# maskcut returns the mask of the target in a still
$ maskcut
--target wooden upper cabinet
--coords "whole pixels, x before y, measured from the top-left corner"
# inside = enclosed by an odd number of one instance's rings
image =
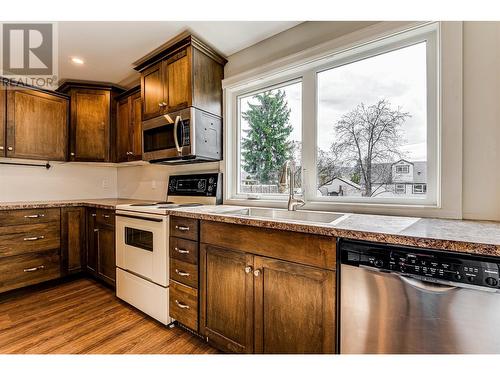
[[[138,87],[125,93],[118,98],[116,102],[117,109],[116,144],[116,162],[122,162],[133,161],[142,159],[142,139],[141,116],[141,95]]]
[[[130,120],[131,122],[130,113],[130,107],[129,98],[127,97],[117,101],[117,124],[116,128],[117,134],[116,141],[116,162],[124,162],[128,161],[129,152],[129,140]]]
[[[166,92],[165,102],[168,104],[164,110],[167,112],[171,112],[191,106],[192,102],[191,71],[191,62],[192,60],[191,47],[186,47],[171,57],[164,60],[164,73],[166,76]]]
[[[0,83],[0,157],[4,157],[5,156],[6,148],[5,140],[6,130],[6,90],[4,85]]]
[[[159,62],[142,72],[141,77],[142,105],[143,106],[142,113],[142,119],[145,120],[159,116],[163,113],[165,105],[164,80],[164,76],[161,62]]]
[[[7,89],[7,126],[5,146],[6,157],[31,159],[65,161],[67,157],[68,133],[68,118],[69,100],[64,96],[19,86]]]
[[[200,250],[200,262],[201,278],[200,282],[201,292],[200,323],[200,332],[208,338],[208,342],[225,351],[241,353],[253,353],[253,273],[244,271],[247,266],[251,266],[253,257],[244,253],[223,249],[210,245],[202,244]]]
[[[142,119],[146,120],[192,106],[218,116],[222,116],[222,83],[224,66],[227,61],[213,49],[196,37],[188,33],[183,33],[158,48],[143,58],[134,63],[135,69],[141,73],[141,89],[143,104],[143,114]]]
[[[140,91],[131,96],[131,125],[132,129],[131,134],[131,149],[132,155],[129,156],[129,159],[140,160],[142,159],[142,148],[143,150],[142,141],[142,104],[141,95]]]
[[[263,257],[255,257],[254,263],[255,273],[255,353],[287,354],[326,353],[335,353],[335,272]]]
[[[57,90],[69,94],[71,98],[70,154],[70,161],[105,162],[114,162],[115,147],[116,107],[114,104],[115,97],[124,90],[114,86],[105,84],[74,81],[67,81]]]

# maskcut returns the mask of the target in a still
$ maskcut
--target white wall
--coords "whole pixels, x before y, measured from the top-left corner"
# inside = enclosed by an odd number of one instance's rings
[[[464,116],[463,153],[463,218],[494,220],[500,220],[500,22],[465,22],[463,30],[464,56],[463,66],[464,70],[463,86],[464,98],[463,112]]]
[[[44,200],[63,200],[87,198],[108,198],[117,196],[117,169],[112,166],[104,166],[86,165],[74,163],[51,163],[52,168],[48,170],[44,168],[0,165],[0,202]],[[15,161],[13,160],[3,159],[3,161]],[[29,163],[39,163],[34,160]]]
[[[276,60],[312,47],[374,24],[378,22],[372,21],[307,21],[287,30],[236,53],[228,57],[228,62],[225,67],[225,78],[229,77],[253,68],[272,62]]]

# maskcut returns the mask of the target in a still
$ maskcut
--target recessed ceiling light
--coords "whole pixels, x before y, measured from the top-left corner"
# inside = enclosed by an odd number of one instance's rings
[[[84,60],[80,58],[76,57],[72,57],[74,58],[71,58],[71,61],[76,64],[81,65],[85,64],[84,63]]]

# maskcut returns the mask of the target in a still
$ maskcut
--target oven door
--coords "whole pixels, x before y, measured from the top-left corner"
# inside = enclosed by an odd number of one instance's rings
[[[163,216],[133,213],[122,211],[117,211],[116,216],[116,261],[117,267],[165,287],[167,286],[169,277],[168,272],[168,216]]]
[[[185,158],[194,155],[194,147],[192,143],[194,127],[192,123],[192,109],[181,110],[143,122],[143,160],[149,161],[169,159]]]

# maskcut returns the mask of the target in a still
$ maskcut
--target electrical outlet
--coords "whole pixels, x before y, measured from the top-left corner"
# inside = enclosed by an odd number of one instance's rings
[[[151,187],[153,190],[157,188],[156,182],[157,181],[153,180],[151,182]]]
[[[109,181],[107,179],[103,179],[102,182],[102,188],[105,189],[109,188]]]

